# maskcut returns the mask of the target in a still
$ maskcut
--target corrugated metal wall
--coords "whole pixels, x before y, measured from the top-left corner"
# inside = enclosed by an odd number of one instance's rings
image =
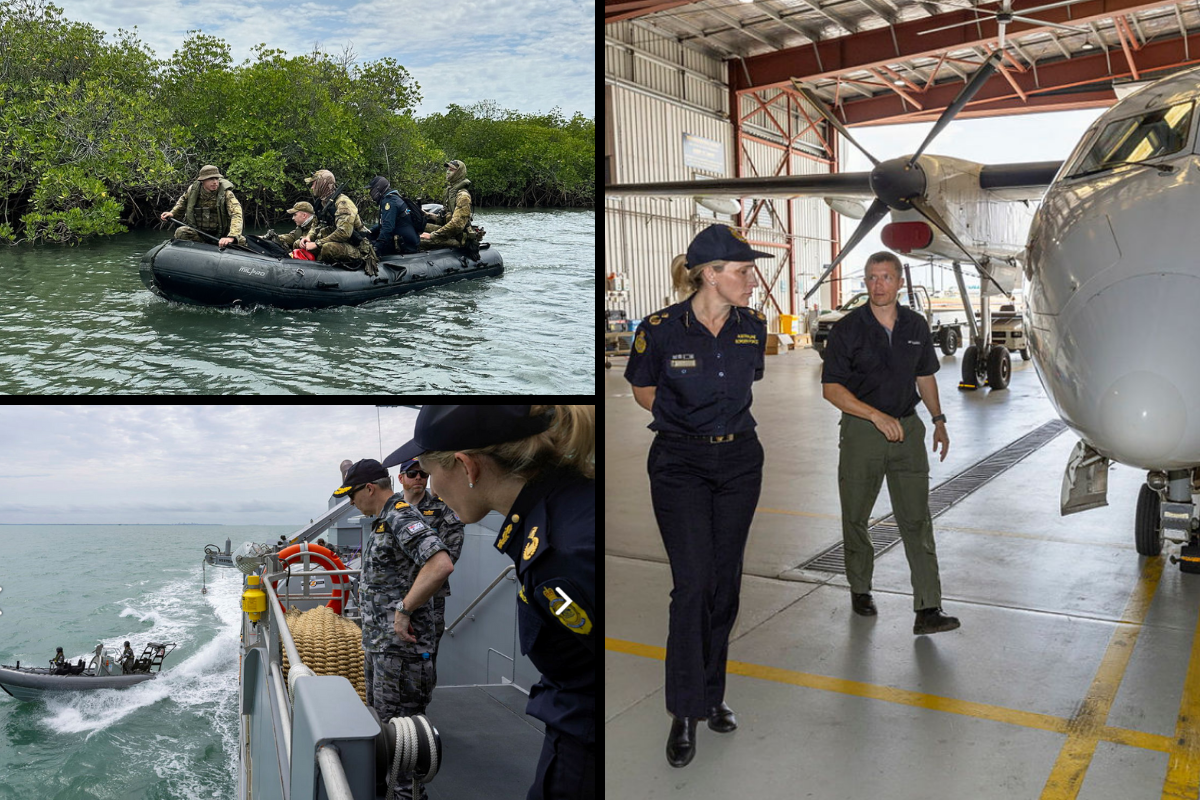
[[[726,65],[627,21],[605,26],[606,154],[615,184],[735,176],[733,127],[729,120]],[[624,303],[630,319],[637,319],[675,301],[670,288],[669,263],[703,227],[729,218],[716,218],[691,198],[605,197],[605,273],[624,273],[629,294],[608,301]],[[800,296],[830,258],[830,212],[820,198],[774,202],[781,223],[775,226],[766,210],[746,236],[752,241],[777,245],[758,248],[784,255],[789,242],[785,234],[788,205],[792,208],[794,234],[789,245],[795,250],[798,276],[794,278],[779,259],[758,262],[767,281],[777,276],[772,293],[785,314],[792,308],[801,313]],[[701,170],[684,164],[683,137],[685,133],[722,143],[725,166],[723,173]],[[776,174],[782,151],[748,141],[741,174]],[[792,155],[791,174],[827,173],[827,164]],[[749,120],[753,134],[779,141],[778,132],[762,112]],[[771,330],[776,330],[778,311],[760,290],[751,303],[766,312]],[[811,130],[797,141],[814,153],[824,152],[820,140]],[[774,118],[787,125],[785,103],[772,104]],[[792,120],[792,131],[802,130],[808,123],[799,115]],[[743,98],[745,114],[755,105],[749,98]]]

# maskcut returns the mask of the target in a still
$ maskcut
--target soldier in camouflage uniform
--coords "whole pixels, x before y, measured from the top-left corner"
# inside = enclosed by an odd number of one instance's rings
[[[464,540],[465,526],[453,511],[439,498],[427,490],[428,474],[421,470],[415,458],[402,464],[399,479],[404,491],[405,501],[418,510],[425,521],[433,527],[442,541],[446,544],[448,553],[456,564],[460,556]],[[445,600],[451,593],[448,579],[434,597],[433,602],[436,636],[439,643],[445,628]]]
[[[297,227],[288,234],[279,235],[269,230],[267,236],[288,248],[293,248],[298,240],[306,237],[311,233],[314,216],[313,206],[307,202],[300,201],[286,211],[291,215]]]
[[[365,459],[352,465],[334,496],[348,496],[357,509],[375,518],[371,536],[364,545],[360,593],[367,702],[385,723],[393,717],[424,714],[436,684],[436,631],[431,600],[454,568],[445,544],[400,493],[393,493],[387,471],[377,460]],[[416,799],[411,792],[412,776],[400,774],[396,795],[409,800],[424,798],[423,787]]]
[[[319,170],[311,177],[305,179],[318,203],[318,207],[322,209],[331,202],[335,204],[333,224],[328,224],[318,215],[311,234],[299,240],[297,245],[314,252],[319,262],[342,265],[349,269],[359,269],[361,263],[369,276],[377,275],[378,258],[368,236],[368,230],[361,221],[357,208],[351,199],[343,193],[333,197],[336,186],[334,174],[327,170]]]
[[[443,224],[432,222],[427,224],[425,233],[421,234],[421,248],[425,250],[434,248],[463,246],[471,236],[472,206],[471,196],[469,191],[470,181],[466,179],[466,164],[458,159],[445,163],[447,170],[447,186],[443,202]],[[450,214],[448,221],[444,218]]]
[[[176,228],[174,239],[194,241],[207,241],[196,232],[200,231],[215,237],[221,237],[219,246],[224,247],[235,242],[244,245],[246,240],[242,234],[243,220],[240,203],[232,191],[232,184],[222,176],[216,166],[208,165],[202,168],[196,180],[182,195],[172,209],[159,216],[162,220],[182,214],[187,226]]]

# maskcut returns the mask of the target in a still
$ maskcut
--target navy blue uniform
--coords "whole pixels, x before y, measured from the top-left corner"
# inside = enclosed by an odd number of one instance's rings
[[[738,609],[743,552],[761,487],[763,455],[750,411],[752,383],[762,377],[766,335],[764,315],[747,308],[732,308],[719,336],[714,336],[695,316],[689,300],[648,316],[639,327],[625,376],[635,386],[657,386],[651,429],[658,432],[648,457],[651,495],[658,526],[670,560],[674,586],[671,594],[670,625],[666,662],[666,706],[675,717],[702,717],[723,701],[728,640]]]
[[[520,588],[517,602],[521,650],[541,673],[541,680],[531,688],[527,713],[546,723],[546,734],[535,781],[526,800],[575,800],[595,797],[594,749],[595,734],[596,653],[600,622],[595,599],[595,482],[568,470],[546,474],[522,488],[495,542],[495,548],[511,557],[516,565]]]
[[[410,210],[397,191],[391,190],[380,199],[380,223],[373,227],[370,232],[377,255],[382,256],[399,253],[419,253],[419,237],[412,222]],[[399,237],[400,249],[396,249],[393,237]]]

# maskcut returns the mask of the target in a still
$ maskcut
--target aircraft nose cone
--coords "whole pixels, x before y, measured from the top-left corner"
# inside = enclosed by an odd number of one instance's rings
[[[924,196],[926,189],[926,178],[919,162],[911,167],[907,166],[907,160],[902,157],[882,162],[873,169],[870,176],[870,185],[876,196],[891,208],[905,210],[913,207],[906,200],[915,195]]]
[[[1161,375],[1147,371],[1133,371],[1117,379],[1101,395],[1098,410],[1100,427],[1114,450],[1123,454],[1135,463],[1165,463],[1180,444],[1180,436],[1187,428],[1187,409],[1183,394],[1172,381]]]

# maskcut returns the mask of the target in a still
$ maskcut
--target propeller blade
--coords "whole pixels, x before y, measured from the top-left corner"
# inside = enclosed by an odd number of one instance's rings
[[[908,162],[909,167],[913,166],[918,158],[932,141],[953,119],[974,96],[995,71],[1002,55],[998,50],[984,61],[981,67],[964,87],[956,98],[945,110],[921,145]]]
[[[857,228],[829,266],[804,296],[805,303],[818,290],[821,285],[832,272],[864,237],[868,234],[889,211],[887,204],[876,198],[866,212]]]
[[[1018,15],[1014,15],[1012,19],[1018,21],[1042,27],[1048,27],[1067,31],[1078,34],[1090,34],[1088,29],[1059,24]]]
[[[925,35],[970,25],[974,25],[980,22],[989,21],[984,16],[979,16],[975,19],[943,26],[937,28],[920,31],[917,35]],[[976,14],[989,14],[994,16],[995,12],[975,10]]]
[[[832,126],[848,141],[867,157],[874,165],[878,166],[880,162],[861,145],[855,139],[817,94],[800,83],[797,79],[791,78],[792,86],[812,104],[826,121]]]
[[[1012,296],[1002,288],[989,271],[985,269],[965,247],[938,212],[922,197],[915,196],[907,199],[910,204],[959,248],[973,264],[980,275],[993,283],[1001,293],[1007,296]]]

